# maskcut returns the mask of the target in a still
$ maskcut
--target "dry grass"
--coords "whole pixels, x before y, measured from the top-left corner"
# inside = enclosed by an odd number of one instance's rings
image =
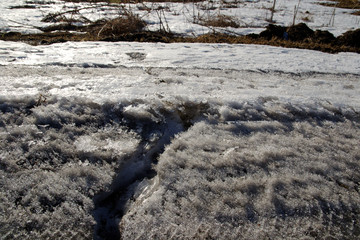
[[[103,20],[96,22],[93,26],[90,26],[90,30],[89,32],[100,37],[114,37],[118,36],[122,34],[130,33],[134,33],[142,31],[146,25],[146,24],[139,16],[134,14],[130,12],[128,12],[123,16],[121,16],[117,18],[105,21]]]
[[[149,42],[158,42],[173,43],[177,42],[200,43],[217,43],[240,44],[251,44],[277,46],[280,47],[306,49],[315,50],[329,53],[348,52],[355,52],[360,53],[360,49],[359,46],[352,44],[347,44],[357,36],[353,34],[348,36],[345,34],[330,41],[320,41],[319,34],[325,35],[320,31],[314,32],[314,38],[308,38],[301,40],[285,40],[275,36],[269,39],[260,36],[256,34],[252,34],[245,36],[237,36],[226,34],[212,33],[203,35],[196,37],[187,37],[177,36],[170,33],[144,31],[121,33],[121,30],[114,30],[110,29],[110,23],[108,27],[99,33],[100,25],[94,33],[77,34],[66,32],[59,32],[36,34],[28,34],[24,35],[20,33],[8,33],[0,34],[0,40],[17,41],[23,41],[34,45],[45,44],[49,44],[70,41],[126,41]],[[347,34],[350,34],[359,31],[352,31]]]
[[[329,0],[333,2],[334,3],[321,3],[321,5],[332,7],[336,7],[350,9],[360,9],[360,2],[357,0]]]
[[[42,21],[49,22],[54,22],[54,24],[43,28],[39,29],[46,34],[38,34],[39,38],[43,37],[43,40],[48,38],[48,36],[52,36],[49,38],[58,38],[59,35],[67,40],[64,41],[70,40],[74,40],[76,41],[80,39],[85,40],[100,40],[107,39],[116,38],[121,35],[126,34],[132,34],[142,32],[146,26],[146,22],[142,20],[139,16],[131,12],[124,9],[123,13],[118,17],[114,19],[102,19],[95,22],[86,22],[89,24],[84,26],[79,26],[75,23],[78,22],[78,18],[70,19],[66,18],[65,14],[59,13],[46,16]],[[86,33],[79,36],[75,34],[71,34],[67,31],[74,31]],[[36,40],[36,35],[27,35],[34,37]]]
[[[83,34],[79,34],[67,32],[49,32],[37,34],[23,34],[14,32],[4,33],[0,33],[0,40],[9,41],[16,41],[25,42],[32,45],[45,45],[64,42],[71,41],[126,41],[149,42],[165,42],[167,43],[174,42],[174,36],[170,33],[157,32],[145,31],[140,31],[142,32],[126,33],[115,35],[108,35],[108,36],[96,33],[97,34],[93,34],[88,32]]]
[[[232,36],[225,34],[207,34],[194,38],[179,38],[174,41],[181,42],[204,43],[217,43],[240,44],[246,44],[267,45],[280,47],[305,49],[314,50],[330,53],[347,52],[355,52],[360,53],[360,49],[353,47],[343,45],[339,45],[328,43],[319,43],[308,41],[288,41],[276,38],[273,38],[269,40],[262,38],[257,37],[257,35],[241,36]]]
[[[220,14],[218,15],[209,17],[204,19],[200,19],[200,24],[205,26],[212,27],[228,27],[239,28],[240,26],[239,24],[234,17]]]
[[[0,40],[17,41],[22,41],[35,45],[56,43],[70,41],[127,41],[150,42],[164,42],[168,43],[175,42],[218,43],[241,44],[250,44],[269,45],[283,47],[317,50],[330,53],[345,52],[355,52],[360,53],[360,47],[358,43],[359,35],[359,30],[353,31],[336,38],[330,33],[326,31],[314,31],[309,28],[303,23],[288,28],[269,24],[266,30],[259,34],[252,34],[245,36],[238,36],[230,34],[217,34],[215,28],[222,28],[231,27],[236,28],[240,27],[239,21],[235,17],[220,14],[216,14],[208,16],[200,16],[195,19],[197,23],[214,29],[213,33],[203,35],[195,37],[186,37],[179,35],[172,34],[169,28],[165,28],[166,20],[165,18],[162,24],[162,16],[160,10],[158,16],[163,27],[163,30],[157,31],[146,31],[146,22],[142,20],[139,16],[121,6],[119,8],[121,15],[114,19],[103,19],[93,22],[85,18],[75,10],[47,15],[42,21],[53,22],[54,24],[42,29],[43,33],[37,34],[24,34],[12,32],[8,33],[0,33]],[[303,21],[311,21],[311,14],[307,11]],[[66,0],[73,1],[97,2],[100,0]],[[347,1],[343,0],[336,4],[354,3],[352,1]],[[88,24],[84,26],[78,26],[76,23],[80,21]],[[289,41],[284,40],[284,32],[287,32]],[[108,2],[121,1],[133,1],[131,0],[108,0]],[[156,1],[179,1],[177,0],[153,0]],[[78,33],[72,33],[69,31],[75,31]]]

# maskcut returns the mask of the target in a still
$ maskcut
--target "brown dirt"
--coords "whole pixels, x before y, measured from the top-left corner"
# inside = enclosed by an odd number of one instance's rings
[[[337,42],[338,44],[343,45],[350,46],[356,48],[360,48],[360,29],[356,29],[358,30],[350,31],[349,31],[338,37]]]
[[[260,33],[260,37],[265,39],[270,40],[274,38],[277,38],[282,39],[284,36],[285,31],[286,33],[286,27],[276,25],[272,24],[269,24],[266,28],[266,30]]]
[[[301,23],[296,25],[288,27],[279,26],[271,24],[267,26],[266,30],[258,34],[252,34],[245,36],[235,36],[224,34],[208,34],[193,38],[182,38],[176,41],[214,43],[226,43],[235,44],[233,43],[252,44],[269,45],[282,47],[308,49],[331,53],[346,52],[355,52],[360,53],[360,42],[357,40],[360,39],[360,29],[353,31],[349,31],[345,33],[337,38],[334,35],[327,31],[316,30],[316,31],[311,30],[306,24]],[[287,38],[285,38],[285,31],[287,34]]]
[[[309,28],[305,23],[301,23],[296,25],[288,27],[286,31],[288,34],[290,40],[293,41],[303,41],[306,39],[312,39],[314,36],[314,31]]]

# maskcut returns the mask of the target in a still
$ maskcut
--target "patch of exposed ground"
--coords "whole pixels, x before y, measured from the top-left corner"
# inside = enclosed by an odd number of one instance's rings
[[[304,22],[293,26],[286,27],[269,24],[261,34],[237,35],[229,33],[220,33],[212,28],[225,27],[231,27],[238,28],[242,25],[235,18],[228,16],[219,14],[214,16],[200,17],[196,20],[198,24],[209,27],[214,32],[194,37],[175,34],[163,25],[160,31],[146,31],[147,23],[137,15],[124,8],[120,8],[119,17],[112,19],[102,19],[95,21],[91,21],[79,13],[79,9],[50,13],[43,17],[42,22],[52,23],[46,27],[35,27],[42,31],[42,33],[32,34],[24,34],[17,32],[8,32],[0,33],[0,40],[11,41],[20,41],[35,45],[50,44],[69,41],[127,41],[150,42],[163,42],[167,43],[182,42],[209,43],[252,44],[267,45],[292,48],[308,49],[331,53],[346,52],[360,52],[360,45],[358,39],[360,39],[360,29],[347,32],[337,38],[328,31],[314,30],[310,29]],[[356,9],[360,8],[359,1],[341,0],[336,2],[334,6]],[[126,0],[107,0],[104,6],[114,3],[120,3],[129,2]],[[70,2],[101,2],[97,0],[66,0]],[[81,9],[90,9],[99,6],[89,6]],[[15,6],[16,7],[33,7],[33,5]],[[165,0],[154,0],[163,2]],[[327,3],[328,7],[332,4]]]
[[[50,44],[69,41],[127,41],[150,42],[162,42],[169,43],[182,42],[205,43],[253,44],[277,46],[281,47],[307,49],[331,53],[346,52],[355,52],[360,53],[360,29],[346,32],[340,36],[336,37],[328,31],[324,31],[318,30],[314,31],[308,27],[304,22],[290,27],[285,27],[271,24],[267,26],[266,30],[258,34],[252,34],[241,36],[219,33],[210,33],[195,37],[186,37],[163,31],[147,31],[143,30],[145,23],[133,16],[125,18],[121,18],[108,21],[99,21],[88,26],[80,28],[68,23],[64,24],[56,25],[43,29],[44,33],[34,34],[23,34],[15,32],[3,33],[0,36],[0,40],[13,41],[22,41],[33,45]],[[129,23],[132,27],[125,27],[124,23]],[[82,31],[81,35],[70,31]]]

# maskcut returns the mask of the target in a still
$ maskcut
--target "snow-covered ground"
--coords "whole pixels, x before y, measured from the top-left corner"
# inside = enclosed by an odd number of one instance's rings
[[[276,71],[294,73],[308,72],[321,73],[360,74],[360,65],[359,54],[351,53],[328,54],[315,51],[308,51],[256,45],[201,44],[189,44],[179,43],[175,44],[153,43],[129,43],[87,42],[54,44],[50,46],[31,46],[26,44],[1,41],[0,49],[0,65],[31,65],[42,66],[52,65],[67,66],[113,68],[121,66],[147,68],[151,67],[192,68],[200,68],[246,70],[263,72],[270,71]]]
[[[273,0],[252,0],[220,1],[207,1],[196,3],[146,3],[115,5],[109,5],[102,3],[68,3],[58,0],[43,0],[39,1],[17,0],[11,1],[3,1],[0,5],[1,16],[0,17],[0,29],[4,31],[13,31],[27,33],[35,33],[40,32],[38,28],[47,26],[54,23],[41,21],[49,14],[54,14],[62,12],[73,11],[65,16],[69,19],[83,19],[84,17],[92,21],[105,18],[115,18],[126,9],[138,15],[148,23],[147,29],[151,30],[159,30],[162,26],[175,33],[189,35],[198,35],[211,32],[215,29],[219,31],[231,32],[237,34],[259,33],[268,25],[271,14],[270,9],[273,5]],[[352,15],[356,10],[335,8],[323,6],[319,4],[327,1],[305,0],[301,0],[299,5],[299,0],[277,0],[273,20],[276,24],[287,26],[293,24],[294,12],[295,7],[298,9],[296,14],[295,23],[305,22],[310,27],[314,29],[327,30],[337,36],[349,30],[353,30],[360,27],[360,16]],[[232,16],[235,22],[237,22],[240,28],[210,28],[200,25],[201,20],[212,18],[221,15]],[[74,10],[79,10],[75,14]]]
[[[318,237],[350,238],[359,236],[359,184],[360,100],[359,55],[350,53],[333,55],[314,51],[247,45],[205,44],[75,43],[71,42],[46,46],[31,46],[21,43],[1,42],[0,136],[1,140],[1,233],[3,239],[66,238],[87,238],[112,239],[122,237],[128,239],[185,239],[189,238],[244,239]]]
[[[360,233],[360,55],[352,53],[328,54],[314,51],[250,45],[75,42],[38,46],[0,41],[0,239],[315,239],[358,239]],[[259,4],[263,1],[247,1],[240,4]]]

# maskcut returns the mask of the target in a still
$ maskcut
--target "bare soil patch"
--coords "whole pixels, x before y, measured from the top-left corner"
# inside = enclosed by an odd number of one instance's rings
[[[283,47],[316,50],[329,53],[348,52],[355,52],[360,53],[360,47],[358,39],[360,39],[360,29],[353,31],[349,31],[336,38],[334,35],[327,31],[318,30],[314,31],[308,27],[304,22],[293,26],[285,27],[271,24],[267,26],[266,30],[258,34],[251,34],[244,36],[236,36],[225,34],[207,34],[194,38],[182,38],[181,41],[183,41],[213,43],[228,43],[233,44],[235,43],[250,44],[269,45]]]
[[[254,44],[267,45],[283,47],[316,50],[329,53],[348,52],[353,52],[360,53],[360,44],[358,40],[360,37],[360,29],[349,31],[336,38],[334,35],[327,31],[318,30],[314,31],[308,27],[304,22],[293,26],[287,27],[269,24],[265,30],[259,34],[252,34],[241,36],[219,33],[210,33],[195,37],[186,37],[165,31],[147,31],[143,29],[147,24],[135,15],[130,14],[111,20],[101,20],[84,27],[76,26],[70,23],[64,23],[51,26],[43,30],[43,33],[35,34],[23,34],[15,32],[4,33],[0,33],[0,40],[13,41],[22,41],[33,45],[50,44],[69,41],[127,41],[150,42],[163,42],[168,43],[181,42],[204,43]]]
[[[33,45],[50,44],[69,41],[127,41],[150,42],[163,42],[167,43],[178,42],[249,44],[270,45],[291,48],[296,48],[316,50],[330,53],[347,52],[355,52],[360,53],[359,36],[360,29],[347,32],[337,38],[328,31],[314,30],[310,29],[304,22],[293,26],[287,27],[269,24],[264,31],[259,34],[239,35],[219,33],[215,28],[224,28],[229,27],[238,28],[242,25],[233,17],[220,14],[204,17],[200,17],[196,20],[198,24],[206,26],[214,32],[194,37],[184,36],[172,33],[168,27],[166,21],[161,23],[160,31],[150,31],[146,30],[147,23],[140,17],[124,7],[119,7],[119,16],[114,19],[101,19],[96,21],[92,21],[80,14],[80,10],[87,10],[93,8],[99,7],[99,5],[93,6],[86,6],[80,9],[51,13],[43,17],[42,22],[52,23],[51,25],[41,28],[37,28],[43,33],[33,34],[24,34],[16,32],[0,32],[0,40],[13,41],[22,41]],[[142,2],[144,0],[64,0],[70,2],[104,2],[104,6],[107,6],[111,3]],[[337,5],[332,5],[327,2],[328,6],[360,8],[360,1],[350,0],[332,1]],[[149,0],[155,2],[186,2],[190,0],[154,0]],[[161,12],[159,12],[159,19],[162,20]],[[31,8],[32,2],[27,2]],[[192,1],[203,1],[201,0],[191,0]]]

